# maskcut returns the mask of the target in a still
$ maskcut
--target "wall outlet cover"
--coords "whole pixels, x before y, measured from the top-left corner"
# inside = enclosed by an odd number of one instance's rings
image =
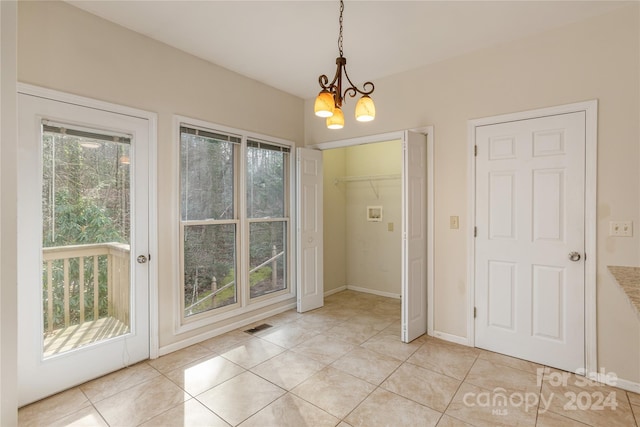
[[[609,236],[626,237],[633,237],[633,221],[610,221],[609,226]]]

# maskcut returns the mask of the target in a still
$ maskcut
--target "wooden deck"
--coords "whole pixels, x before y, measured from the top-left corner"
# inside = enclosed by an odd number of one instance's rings
[[[129,326],[118,320],[112,317],[106,317],[95,321],[91,321],[61,329],[45,334],[44,343],[44,358],[49,357],[88,345],[93,343],[122,335],[129,332]]]

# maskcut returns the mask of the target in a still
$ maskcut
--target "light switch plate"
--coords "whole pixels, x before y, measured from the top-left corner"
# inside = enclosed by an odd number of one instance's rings
[[[633,221],[612,221],[608,224],[610,225],[609,230],[609,236],[628,237],[633,237]]]
[[[457,216],[450,216],[450,229],[459,229],[459,217]]]

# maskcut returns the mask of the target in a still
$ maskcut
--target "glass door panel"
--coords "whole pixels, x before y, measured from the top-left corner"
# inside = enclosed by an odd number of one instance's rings
[[[130,208],[129,138],[125,136],[111,135],[95,130],[78,129],[65,125],[42,124],[42,201],[43,235],[42,248],[43,270],[43,354],[45,358],[130,332]]]

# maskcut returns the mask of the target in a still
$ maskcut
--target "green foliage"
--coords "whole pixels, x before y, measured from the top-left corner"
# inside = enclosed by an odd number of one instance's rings
[[[257,270],[250,275],[250,288],[261,282],[265,280],[270,280],[272,273],[272,267],[266,266]]]
[[[56,202],[55,208],[56,228],[44,236],[44,247],[113,242],[124,242],[125,240],[120,231],[115,225],[112,217],[104,206],[100,206],[97,201],[84,196],[77,196],[74,200],[68,189],[63,189],[56,192],[55,196]]]
[[[43,248],[113,242],[128,243],[129,223],[129,183],[128,168],[118,162],[120,156],[128,153],[128,145],[103,141],[96,150],[82,147],[80,138],[46,132],[43,136],[43,187],[42,192],[43,232]],[[95,320],[94,315],[94,278],[97,274],[99,288],[98,303],[99,310],[98,319],[108,315],[107,287],[109,273],[107,255],[99,255],[98,260],[98,270],[94,271],[93,257],[86,257],[81,267],[79,258],[71,258],[68,262],[69,317],[71,326],[80,323],[80,301],[84,300],[85,320]],[[52,262],[51,271],[53,318],[52,326],[54,330],[65,326],[64,294],[65,284],[64,261],[57,260]],[[45,330],[49,328],[47,311],[49,303],[47,274],[49,266],[43,264],[43,303]],[[84,293],[80,295],[81,268],[83,273]]]

